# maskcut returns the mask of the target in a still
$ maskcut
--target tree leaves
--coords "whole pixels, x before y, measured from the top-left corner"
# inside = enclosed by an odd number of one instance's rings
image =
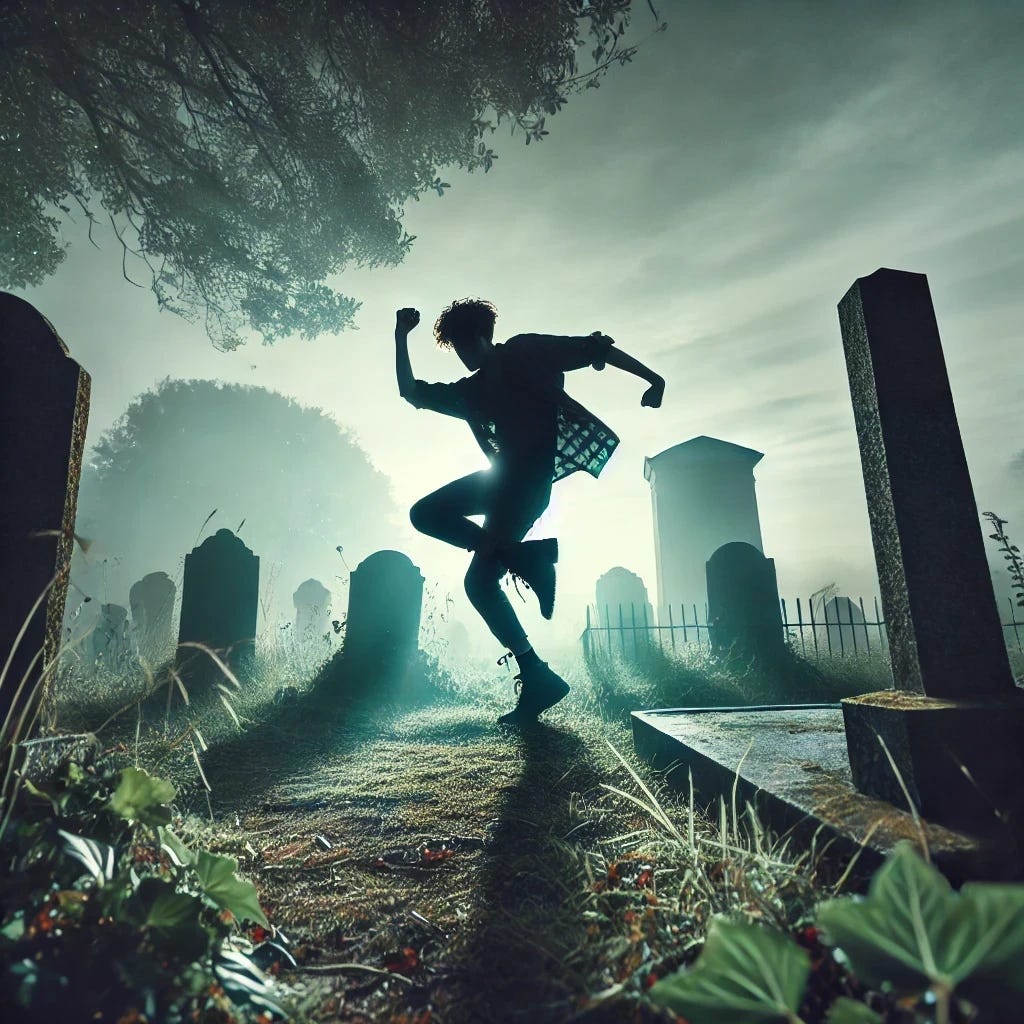
[[[199,850],[195,856],[193,867],[205,894],[219,906],[230,911],[239,920],[249,920],[269,928],[269,922],[261,909],[255,887],[251,882],[241,879],[236,875],[237,865],[236,859]]]
[[[109,220],[122,253],[124,279],[148,282],[159,307],[201,322],[217,348],[237,348],[250,328],[270,342],[294,332],[308,338],[350,327],[360,304],[323,283],[349,266],[395,265],[409,249],[400,221],[408,198],[449,187],[435,176],[440,168],[490,169],[497,156],[476,144],[503,117],[524,129],[527,143],[544,137],[543,115],[557,112],[569,94],[594,84],[632,49],[618,49],[629,19],[628,2],[593,2],[583,16],[575,0],[507,4],[393,3],[266,0],[258,4],[83,0],[73,4],[13,0],[0,6],[0,33],[10,57],[0,68],[0,287],[37,285],[56,269],[66,254],[56,210],[81,210],[89,224]],[[589,38],[602,62],[577,73],[575,55]]]
[[[117,788],[110,798],[110,808],[127,821],[139,821],[151,825],[165,825],[171,821],[171,809],[167,804],[174,799],[176,792],[173,785],[164,779],[151,776],[143,769],[128,767],[123,771]]]
[[[782,934],[758,926],[716,918],[711,923],[703,952],[694,966],[656,983],[649,992],[653,1000],[682,1015],[692,1024],[769,1024],[794,1019],[800,1004],[810,967],[808,954]]]

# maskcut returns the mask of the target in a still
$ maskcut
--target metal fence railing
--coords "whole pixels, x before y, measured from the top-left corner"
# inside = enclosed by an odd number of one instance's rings
[[[819,600],[796,598],[793,619],[786,599],[780,599],[781,623],[785,639],[798,647],[802,656],[817,658],[877,653],[887,650],[887,634],[877,598],[872,599],[874,618],[868,619],[863,598],[853,599],[840,597],[824,604]],[[699,617],[697,604],[667,607],[667,623],[649,621],[648,605],[632,604],[586,608],[586,628],[581,637],[585,653],[619,653],[627,656],[643,645],[656,643],[664,649],[693,644],[711,646],[707,605]],[[1011,621],[1002,623],[1007,645],[1024,653],[1024,620],[1019,620],[1013,600],[1009,599]]]

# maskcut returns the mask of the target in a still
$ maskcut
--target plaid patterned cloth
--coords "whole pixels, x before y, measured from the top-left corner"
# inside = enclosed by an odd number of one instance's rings
[[[619,443],[619,438],[609,427],[563,390],[564,371],[590,365],[601,369],[611,340],[605,337],[567,338],[523,334],[510,340],[510,344],[499,346],[497,369],[504,363],[506,376],[503,383],[494,381],[488,400],[486,379],[478,373],[451,384],[416,381],[416,391],[410,399],[414,405],[466,420],[482,450],[491,458],[502,454],[497,425],[485,411],[497,394],[517,409],[522,422],[546,420],[553,410],[556,414],[556,430],[548,437],[554,442],[552,483],[582,469],[597,478]]]

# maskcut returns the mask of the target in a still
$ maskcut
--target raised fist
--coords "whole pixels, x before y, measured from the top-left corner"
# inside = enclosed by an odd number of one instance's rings
[[[420,317],[419,311],[413,308],[402,308],[397,311],[396,316],[396,328],[407,332],[412,330],[419,323]]]

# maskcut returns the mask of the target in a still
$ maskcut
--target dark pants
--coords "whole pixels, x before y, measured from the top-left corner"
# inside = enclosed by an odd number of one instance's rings
[[[551,489],[551,473],[519,472],[498,465],[455,480],[417,501],[410,510],[411,522],[419,532],[475,552],[464,581],[467,596],[499,642],[518,654],[527,647],[526,634],[499,582],[507,570],[497,552],[502,545],[519,542],[548,505]],[[482,514],[485,518],[482,526],[465,517]]]

